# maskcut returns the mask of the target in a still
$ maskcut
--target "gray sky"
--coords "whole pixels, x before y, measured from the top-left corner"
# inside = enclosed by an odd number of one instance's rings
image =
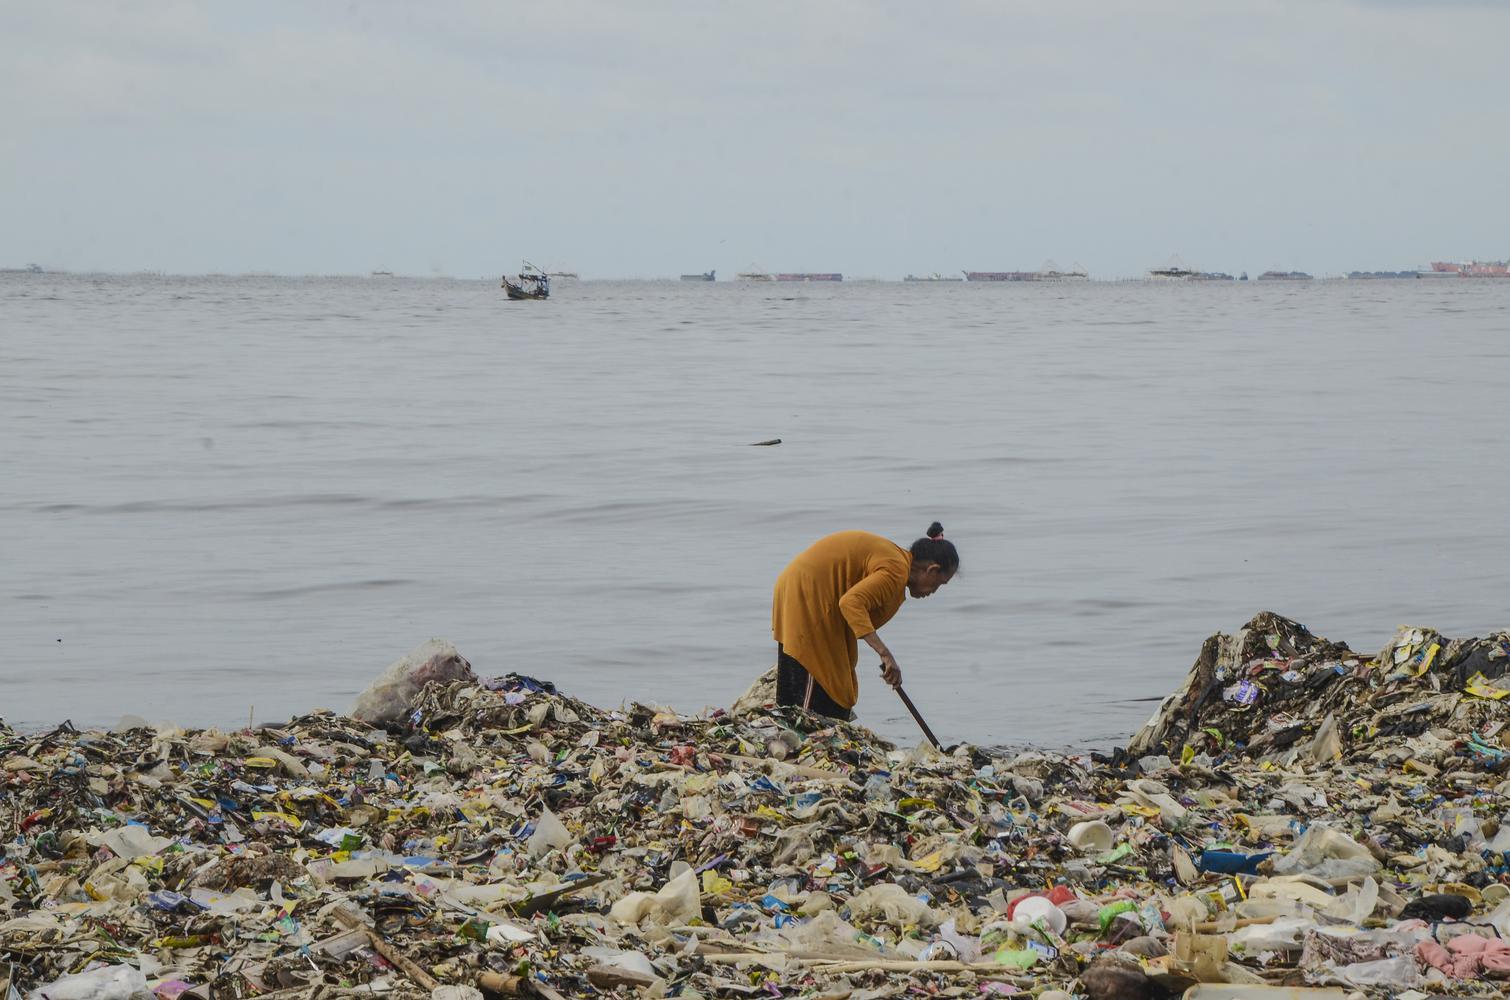
[[[841,270],[854,277],[1081,262],[1096,276],[1134,275],[1178,252],[1191,265],[1217,270],[1402,268],[1431,259],[1510,256],[1509,3],[1207,0],[1112,2],[765,0],[744,3],[565,0],[526,4],[492,2],[215,3],[13,0],[0,14],[0,265],[186,272],[496,274],[528,258],[593,277],[654,277],[704,269]]]

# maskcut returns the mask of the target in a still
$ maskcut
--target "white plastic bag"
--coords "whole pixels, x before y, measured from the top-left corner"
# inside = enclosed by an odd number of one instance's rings
[[[554,813],[546,808],[536,822],[535,829],[527,841],[527,854],[532,859],[537,859],[553,849],[562,849],[574,842],[570,832]]]
[[[1361,875],[1370,875],[1379,870],[1380,864],[1367,849],[1342,831],[1318,823],[1310,826],[1295,844],[1291,852],[1273,860],[1273,870],[1280,875],[1309,875],[1323,879],[1345,878]]]
[[[27,994],[27,1000],[130,1000],[135,997],[150,996],[145,976],[140,969],[130,965],[120,964],[103,966],[73,975],[65,976],[48,985],[40,987]]]
[[[483,993],[474,987],[463,985],[441,985],[432,990],[429,1000],[483,1000]]]
[[[851,919],[860,920],[876,917],[889,924],[915,924],[933,926],[937,924],[937,917],[926,903],[894,883],[880,883],[871,886],[854,895],[847,904]]]
[[[1233,953],[1251,956],[1270,951],[1300,951],[1305,932],[1318,926],[1316,921],[1302,917],[1281,917],[1270,923],[1248,925],[1233,932],[1228,939]]]
[[[1380,987],[1393,990],[1405,990],[1421,985],[1424,981],[1413,955],[1408,954],[1393,958],[1357,963],[1341,967],[1334,974],[1336,979],[1355,987]]]
[[[407,717],[415,697],[429,682],[476,681],[476,677],[466,659],[461,656],[453,644],[444,639],[432,639],[391,665],[358,697],[349,714],[354,718],[368,722],[398,722]]]
[[[610,909],[610,917],[623,924],[639,924],[647,920],[660,926],[682,925],[699,916],[701,912],[699,883],[695,872],[690,869],[667,882],[657,893],[632,892],[616,902]]]

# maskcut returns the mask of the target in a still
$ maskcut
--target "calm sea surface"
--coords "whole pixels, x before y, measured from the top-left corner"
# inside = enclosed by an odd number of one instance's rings
[[[823,533],[861,527],[907,544],[938,518],[961,549],[965,571],[936,597],[907,604],[885,631],[918,707],[946,741],[1106,745],[1125,739],[1184,675],[1205,636],[1271,608],[1371,652],[1404,620],[1467,636],[1508,625],[1506,404],[1510,383],[1510,282],[1455,280],[1182,285],[736,284],[560,282],[550,303],[507,303],[493,282],[386,279],[193,278],[0,275],[0,715],[15,725],[113,723],[125,712],[192,725],[274,720],[318,706],[342,709],[387,664],[432,635],[452,639],[482,674],[525,671],[604,706],[635,698],[690,710],[731,701],[770,660],[769,587],[787,559]],[[863,656],[860,717],[891,737],[916,740],[915,727]]]

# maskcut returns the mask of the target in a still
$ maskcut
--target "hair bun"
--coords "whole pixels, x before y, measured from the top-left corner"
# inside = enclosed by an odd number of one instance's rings
[[[937,538],[942,536],[944,529],[940,522],[935,521],[928,527],[926,534],[928,538]]]

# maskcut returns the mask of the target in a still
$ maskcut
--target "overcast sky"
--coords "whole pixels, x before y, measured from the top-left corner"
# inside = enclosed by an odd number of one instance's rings
[[[1157,0],[1084,2],[783,0],[665,3],[600,0],[328,3],[10,0],[0,17],[0,266],[199,272],[498,274],[524,257],[593,277],[658,277],[699,269],[841,270],[852,277],[1082,263],[1096,276],[1135,275],[1177,253],[1194,266],[1217,270],[1406,268],[1431,259],[1510,256],[1510,78],[1510,2],[1342,0]]]

